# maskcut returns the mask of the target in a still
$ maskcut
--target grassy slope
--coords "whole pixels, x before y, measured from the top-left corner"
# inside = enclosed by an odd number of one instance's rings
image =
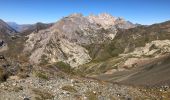
[[[167,83],[168,85],[170,82],[170,61],[169,63],[170,57],[168,56],[163,58],[157,59],[156,59],[148,63],[136,68],[132,70],[125,71],[121,71],[113,74],[107,75],[101,75],[97,77],[99,79],[114,82],[119,82],[124,84],[139,85],[158,85]]]
[[[128,48],[127,52],[133,51],[136,47],[140,47],[145,45],[145,44],[154,40],[161,40],[170,39],[170,21],[159,24],[155,24],[150,26],[140,26],[132,29],[126,30],[119,30],[114,40],[113,41],[104,43],[99,45],[98,43],[97,45],[93,44],[91,45],[86,47],[90,52],[91,57],[93,58],[92,62],[83,65],[79,67],[82,72],[89,75],[100,74],[104,73],[108,70],[117,68],[113,66],[116,64],[124,60],[122,58],[121,61],[117,62],[120,58],[116,58],[118,57],[117,55],[124,52],[125,48]],[[156,65],[154,64],[158,62],[151,62],[151,63],[139,68],[134,70],[126,71],[114,74],[113,75],[101,76],[97,77],[100,79],[115,81],[115,80],[120,79],[121,82],[129,84],[139,84],[137,85],[148,84],[153,85],[159,83],[159,82],[168,80],[170,79],[166,76],[169,76],[170,69],[169,64],[164,62],[160,65]],[[151,66],[152,67],[154,68],[152,70]]]

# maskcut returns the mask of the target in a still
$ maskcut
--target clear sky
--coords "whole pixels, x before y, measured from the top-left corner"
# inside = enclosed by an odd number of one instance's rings
[[[67,16],[72,13],[81,13],[84,15],[104,13],[105,12],[117,17],[122,17],[134,23],[145,24],[150,24],[162,22],[168,20],[170,20],[170,0],[0,0],[0,19],[2,19],[6,21],[11,21],[16,22],[20,24],[29,24],[39,22],[55,22],[61,18],[65,16]]]

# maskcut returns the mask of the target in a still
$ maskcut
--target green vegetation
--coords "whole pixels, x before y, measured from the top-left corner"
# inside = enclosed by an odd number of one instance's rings
[[[86,94],[85,94],[88,99],[89,100],[98,100],[98,98],[97,94],[92,91],[87,91]]]
[[[110,42],[105,42],[101,44],[93,44],[84,46],[88,51],[89,49],[89,53],[90,55],[93,59],[93,61],[99,61],[97,62],[102,61],[104,61],[110,58],[118,56],[122,51],[121,49],[116,47],[114,43],[114,41]]]
[[[72,73],[72,69],[70,65],[61,61],[54,64],[54,65],[60,70],[66,73],[71,74]]]
[[[48,75],[44,72],[40,71],[35,71],[35,76],[42,79],[47,80],[49,79]]]
[[[105,61],[100,61],[102,62],[97,61],[93,61],[89,63],[79,66],[79,69],[76,69],[76,73],[79,73],[83,76],[90,75],[94,75],[107,72],[108,71],[113,69],[117,69],[117,64],[119,64],[123,59],[122,58],[114,57],[112,58],[110,58]]]
[[[68,64],[61,61],[54,64],[55,68],[56,67],[61,71],[65,73],[67,73],[67,75],[73,75],[84,76],[84,73],[78,69],[70,68],[72,67]]]
[[[170,39],[169,28],[170,27],[169,22],[164,22],[166,23],[152,25],[148,27],[144,26],[140,26],[132,29],[124,30],[119,30],[115,37],[112,41],[106,41],[100,44],[97,44],[83,45],[89,52],[90,55],[92,59],[91,63],[85,64],[79,67],[81,72],[85,75],[88,74],[97,74],[106,72],[108,70],[116,68],[115,64],[119,63],[121,61],[110,62],[109,59],[111,59],[115,57],[117,60],[118,55],[125,52],[126,50],[126,53],[133,51],[136,47],[142,47],[146,45],[146,43],[148,43],[154,40],[161,40]],[[156,45],[152,45],[150,49],[150,50],[155,49],[156,49]],[[146,57],[152,57],[152,55],[148,56],[143,55]],[[156,53],[160,52],[159,49]]]
[[[63,90],[70,92],[73,92],[74,93],[78,91],[72,86],[68,85],[65,86],[63,86],[62,89]]]
[[[20,59],[19,56],[21,54],[23,54],[23,51],[22,53],[24,46],[24,44],[27,38],[28,37],[22,36],[17,36],[16,34],[15,38],[16,39],[14,39],[10,37],[9,37],[3,40],[7,40],[6,41],[8,44],[9,49],[8,50],[3,52],[5,56],[6,57],[10,57],[11,58],[22,60],[22,58]],[[25,57],[24,60],[26,59]]]
[[[45,90],[36,89],[32,89],[32,90],[35,94],[36,95],[35,99],[38,100],[42,100],[53,99],[54,97],[54,95],[50,93]]]

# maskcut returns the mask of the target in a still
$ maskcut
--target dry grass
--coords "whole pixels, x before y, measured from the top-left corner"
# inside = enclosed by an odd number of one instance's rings
[[[97,94],[92,91],[87,91],[85,94],[88,99],[89,100],[98,100],[98,98]]]
[[[74,93],[78,91],[72,86],[68,85],[65,86],[63,86],[62,89],[63,90],[70,92],[73,92]]]
[[[32,89],[32,90],[36,96],[35,99],[38,100],[42,100],[53,99],[54,97],[54,95],[49,92],[48,92],[45,90],[36,89]]]
[[[49,80],[49,78],[47,74],[41,71],[36,71],[34,72],[36,77],[46,80]]]

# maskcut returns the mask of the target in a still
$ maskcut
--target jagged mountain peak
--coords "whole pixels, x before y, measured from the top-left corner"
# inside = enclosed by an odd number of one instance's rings
[[[97,15],[93,14],[92,14],[87,17],[95,17],[96,18],[105,20],[110,19],[114,19],[114,21],[117,17],[112,16],[111,14],[105,13],[101,13]]]
[[[115,17],[110,14],[104,13],[102,13],[98,15],[93,15],[87,16],[87,17],[91,23],[95,23],[99,24],[106,29],[111,27],[118,26],[120,28],[127,29],[135,27],[137,25],[130,23],[132,22],[127,21],[123,18],[119,17]]]
[[[121,17],[115,17],[110,14],[106,13],[101,13],[97,15],[91,14],[88,16],[83,16],[83,14],[79,13],[75,13],[70,15],[66,17],[65,17],[59,21],[55,24],[58,24],[58,22],[63,22],[64,20],[64,23],[73,23],[78,25],[76,26],[82,27],[86,27],[86,26],[88,27],[92,25],[100,26],[105,29],[108,29],[116,27],[118,28],[127,29],[136,27],[138,25],[131,23],[133,22],[128,21]]]
[[[83,17],[83,14],[79,13],[74,13],[72,14],[71,14],[67,17]]]

